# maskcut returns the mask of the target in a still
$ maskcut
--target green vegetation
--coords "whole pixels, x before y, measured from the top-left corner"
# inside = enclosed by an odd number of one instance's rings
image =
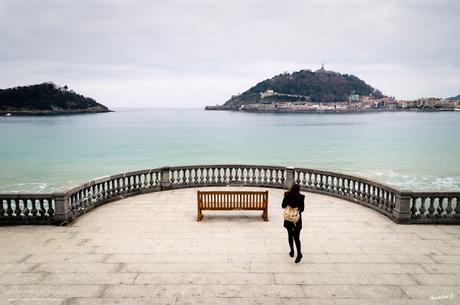
[[[62,87],[58,87],[53,83],[43,83],[35,85],[18,87],[0,90],[0,112],[35,113],[39,113],[43,112],[50,113],[74,113],[97,112],[106,112],[110,111],[107,107],[98,103],[93,99],[81,95],[69,90],[67,86]]]
[[[260,93],[268,90],[272,90],[279,96],[275,97],[269,97],[268,100],[280,100],[293,101],[292,95],[304,96],[310,98],[312,102],[336,102],[347,101],[349,96],[352,94],[372,96],[379,99],[383,96],[381,92],[375,89],[354,75],[342,74],[321,69],[315,72],[308,70],[302,70],[297,72],[280,74],[270,79],[262,81],[240,95],[233,97],[224,104],[223,107],[236,108],[244,104],[264,103],[267,98],[262,99]],[[283,98],[283,94],[290,95]],[[302,98],[297,99],[302,101]]]

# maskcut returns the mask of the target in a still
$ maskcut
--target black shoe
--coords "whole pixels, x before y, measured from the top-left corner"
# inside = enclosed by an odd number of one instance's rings
[[[295,263],[299,263],[301,260],[303,256],[301,256],[303,255],[299,253],[296,258],[295,261]]]
[[[291,250],[289,253],[290,258],[291,257],[294,257],[294,250]]]

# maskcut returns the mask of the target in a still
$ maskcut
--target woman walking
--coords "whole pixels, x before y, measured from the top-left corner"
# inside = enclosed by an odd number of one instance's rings
[[[300,193],[300,186],[297,184],[293,184],[289,191],[285,193],[282,203],[282,207],[283,209],[289,206],[292,208],[296,208],[299,210],[300,218],[296,223],[284,220],[284,226],[288,232],[288,240],[290,248],[289,256],[294,257],[294,241],[296,246],[297,252],[297,256],[294,263],[299,263],[303,257],[301,251],[300,232],[302,228],[302,214],[301,214],[304,210],[304,204],[305,196]]]

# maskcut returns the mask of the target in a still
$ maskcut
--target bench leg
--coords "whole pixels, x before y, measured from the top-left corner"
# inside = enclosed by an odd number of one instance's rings
[[[201,221],[201,220],[203,216],[201,211],[202,210],[198,208],[197,213],[197,221]]]
[[[268,221],[268,208],[265,208],[263,211],[263,216],[262,214],[264,221]]]

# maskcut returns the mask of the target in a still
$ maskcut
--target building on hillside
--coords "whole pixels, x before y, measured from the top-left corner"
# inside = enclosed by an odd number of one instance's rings
[[[421,98],[417,100],[417,107],[420,108],[435,108],[435,105],[439,104],[441,101],[441,99],[439,98]]]
[[[398,100],[397,103],[399,108],[416,108],[417,106],[417,101],[400,100]]]
[[[360,96],[357,94],[351,94],[350,96],[349,94],[348,100],[351,102],[355,102],[360,101]]]
[[[275,95],[275,92],[273,90],[269,89],[264,92],[260,92],[260,96],[262,100],[263,99],[266,97]]]

